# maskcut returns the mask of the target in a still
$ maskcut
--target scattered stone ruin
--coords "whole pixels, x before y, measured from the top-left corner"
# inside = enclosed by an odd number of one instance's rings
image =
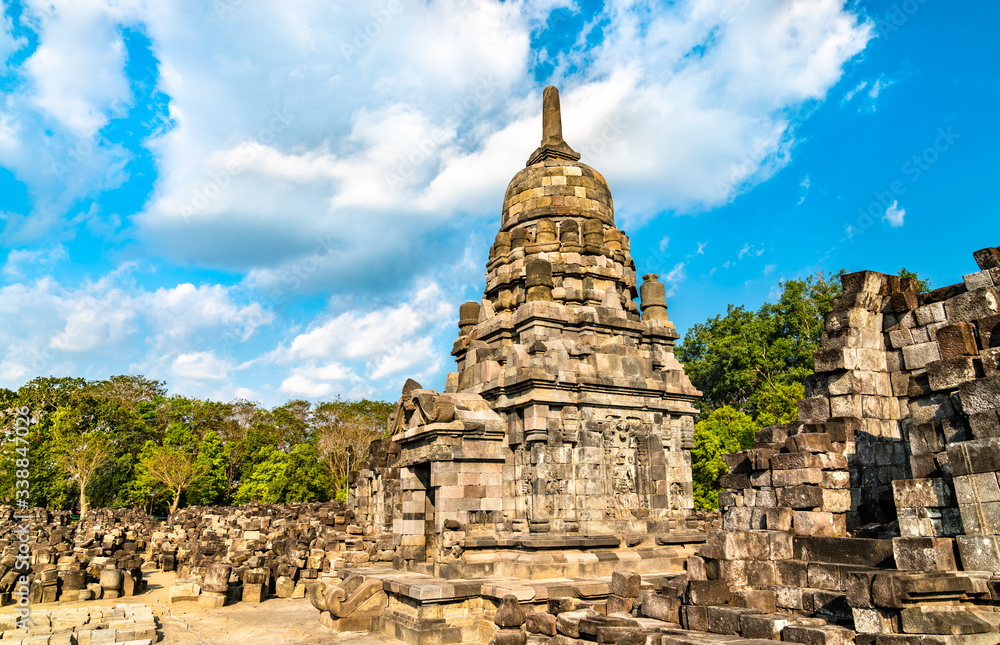
[[[508,187],[481,302],[462,304],[453,352],[457,368],[439,393],[408,380],[390,421],[391,439],[376,441],[364,468],[351,476],[351,508],[339,502],[184,509],[161,523],[138,511],[95,510],[73,525],[68,514],[32,508],[26,534],[12,508],[0,507],[0,604],[10,604],[22,586],[14,564],[22,542],[31,553],[28,593],[32,604],[131,596],[144,591],[143,570],[177,571],[169,598],[213,607],[277,597],[307,597],[325,626],[337,631],[382,631],[410,643],[685,645],[782,641],[814,645],[998,645],[1000,633],[1000,247],[974,252],[979,269],[957,284],[921,294],[915,280],[865,271],[844,276],[795,422],[762,429],[752,449],[728,456],[721,515],[692,510],[690,451],[698,395],[672,353],[677,334],[667,316],[663,285],[650,273],[639,287],[627,237],[615,226],[609,186],[562,139],[556,89],[545,89],[542,143]],[[3,643],[150,642],[156,623],[139,607],[124,605],[112,609],[34,608],[31,634],[0,624]]]
[[[546,88],[542,143],[507,188],[499,233],[489,255],[483,300],[462,305],[454,350],[457,366],[442,394],[408,380],[390,423],[392,438],[352,481],[355,519],[379,545],[380,562],[336,569],[306,591],[325,625],[337,631],[380,630],[411,643],[575,644],[600,643],[679,645],[781,640],[806,644],[998,644],[1000,617],[1000,248],[987,248],[973,254],[980,268],[958,284],[921,294],[915,280],[866,271],[845,275],[799,408],[799,421],[760,430],[753,449],[727,457],[722,522],[692,510],[690,455],[696,392],[671,352],[678,336],[667,317],[663,285],[651,274],[638,289],[627,237],[615,225],[607,182],[562,140],[557,92]]]

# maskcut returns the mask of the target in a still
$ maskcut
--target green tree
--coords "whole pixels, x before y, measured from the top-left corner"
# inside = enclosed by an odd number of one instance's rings
[[[369,447],[372,441],[386,435],[388,417],[394,410],[395,404],[364,399],[357,401],[338,399],[318,405],[314,413],[314,434],[319,455],[340,490],[341,485],[345,494],[349,471],[358,468],[368,454]]]
[[[88,509],[86,490],[96,474],[113,459],[112,447],[103,429],[81,429],[81,420],[78,411],[72,406],[65,406],[58,409],[53,418],[55,460],[58,465],[79,488],[79,511],[82,516]]]
[[[755,417],[760,391],[769,390],[778,395],[794,383],[802,383],[812,372],[812,354],[820,345],[825,314],[832,310],[832,299],[841,292],[839,285],[826,280],[822,273],[802,280],[792,280],[782,283],[782,294],[777,303],[766,303],[756,312],[730,305],[725,316],[718,316],[691,327],[676,352],[693,384],[705,394],[701,403],[703,412],[727,405]]]
[[[278,450],[273,451],[267,459],[258,464],[248,478],[241,483],[236,495],[237,503],[259,502],[270,503],[325,501],[329,499],[333,484],[331,477],[321,463],[315,447],[311,444],[298,444],[287,454]]]
[[[197,462],[196,456],[187,450],[169,445],[151,447],[140,463],[140,467],[146,477],[162,484],[173,494],[173,501],[170,508],[171,514],[178,509],[182,493],[198,481],[205,473],[204,465]]]
[[[226,475],[225,468],[227,456],[227,452],[216,432],[210,431],[203,438],[199,445],[196,462],[204,472],[203,476],[191,485],[186,497],[188,503],[194,505],[213,505],[222,503],[226,490]]]
[[[749,416],[740,411],[729,406],[723,406],[713,410],[696,423],[694,431],[694,440],[695,446],[692,452],[692,472],[694,483],[694,499],[696,508],[718,509],[719,477],[728,472],[722,456],[753,447],[754,433],[760,428]]]
[[[921,293],[926,293],[930,291],[930,279],[921,279],[917,273],[909,270],[904,267],[900,269],[898,276],[901,278],[911,278],[916,279]]]

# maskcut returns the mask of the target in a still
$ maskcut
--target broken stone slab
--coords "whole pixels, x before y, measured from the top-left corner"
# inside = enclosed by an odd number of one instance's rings
[[[169,595],[170,602],[197,601],[198,597],[201,593],[201,589],[200,585],[192,581],[180,580],[175,580],[170,588]]]
[[[996,572],[1000,571],[1000,536],[992,535],[959,535],[955,537],[963,569],[967,571],[973,571]]]
[[[975,634],[995,632],[1000,620],[1000,615],[992,611],[977,611],[969,607],[949,607],[945,608],[923,607],[908,607],[900,610],[902,632],[909,634],[926,634],[949,635]]]
[[[590,608],[583,608],[559,613],[556,617],[556,627],[558,634],[573,638],[580,638],[579,624],[581,620],[597,616],[597,612]]]
[[[901,570],[928,571],[958,571],[955,555],[955,541],[950,538],[926,537],[900,537],[893,539],[893,551],[897,568]]]
[[[610,591],[613,594],[625,598],[629,598],[633,599],[638,597],[642,582],[640,575],[634,572],[620,571],[615,571],[612,575]]]
[[[200,606],[208,608],[218,608],[224,606],[228,595],[225,593],[202,591],[202,593],[198,596],[197,601]]]

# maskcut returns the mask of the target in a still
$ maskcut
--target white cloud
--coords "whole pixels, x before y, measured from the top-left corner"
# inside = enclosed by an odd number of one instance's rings
[[[337,363],[327,364],[293,368],[286,379],[281,383],[280,390],[291,396],[302,396],[314,399],[330,396],[341,391],[335,384],[355,377],[348,369]]]
[[[842,100],[842,104],[849,102],[861,91],[868,86],[868,81],[862,81],[846,92]]]
[[[659,242],[658,247],[660,252],[665,252],[669,245],[670,237],[665,235]]]
[[[199,330],[224,327],[233,330],[242,339],[248,338],[261,325],[274,321],[274,312],[263,309],[259,303],[252,303],[241,307],[232,300],[231,290],[221,285],[203,285],[196,287],[190,283],[183,283],[169,289],[161,288],[152,293],[144,294],[140,299],[147,313],[146,317],[155,332],[166,340],[173,341],[187,337]]]
[[[240,304],[238,299],[247,297],[232,287],[183,283],[171,288],[148,290],[136,284],[135,275],[141,273],[136,265],[124,265],[94,281],[86,280],[78,285],[63,284],[49,276],[0,287],[0,351],[5,356],[0,366],[0,386],[16,388],[33,376],[55,374],[102,378],[127,371],[128,365],[152,378],[166,378],[174,391],[202,396],[206,393],[196,383],[206,379],[217,381],[237,369],[231,358],[218,356],[216,350],[224,338],[231,337],[235,348],[252,337],[259,327],[270,323],[274,315],[262,310],[258,303]]]
[[[667,288],[666,297],[673,297],[680,283],[686,280],[685,263],[681,262],[676,264],[667,274],[662,277],[662,281]]]
[[[170,371],[174,377],[181,380],[202,381],[215,381],[226,380],[232,368],[231,364],[221,359],[210,351],[201,351],[203,352],[182,353],[175,358],[171,365]]]
[[[16,38],[13,35],[13,25],[10,17],[6,12],[6,3],[0,1],[0,70],[3,70],[7,59],[27,43],[26,39],[22,37]]]
[[[352,289],[389,266],[402,274],[423,273],[446,254],[460,255],[445,235],[459,220],[491,226],[507,181],[538,141],[540,90],[532,75],[532,37],[558,3],[439,0],[422,5],[405,2],[386,20],[381,0],[336,5],[244,3],[221,10],[197,0],[169,3],[80,1],[46,15],[39,0],[35,9],[41,46],[21,71],[32,83],[10,111],[0,107],[0,132],[15,133],[0,158],[40,195],[53,194],[30,219],[13,218],[6,229],[22,236],[40,235],[65,203],[121,183],[126,152],[98,145],[92,133],[132,100],[123,72],[124,54],[117,25],[141,25],[159,61],[160,88],[169,98],[174,127],[149,139],[159,170],[155,190],[135,229],[143,242],[174,260],[252,273],[260,284],[275,285],[280,275],[310,255],[319,239],[332,239],[336,251],[309,277],[310,288]],[[692,211],[723,204],[785,165],[795,140],[791,117],[802,104],[821,99],[873,33],[837,0],[748,3],[744,0],[665,2],[635,0],[612,3],[591,24],[602,23],[603,44],[560,52],[554,81],[562,86],[565,135],[612,183],[622,226],[632,226],[663,210]],[[81,142],[92,148],[62,187],[48,170]],[[60,126],[51,138],[32,137],[46,119]],[[358,37],[369,24],[378,25],[367,40]]]
[[[898,201],[894,201],[892,205],[887,208],[883,217],[883,221],[888,221],[892,227],[899,227],[903,226],[906,212],[904,209],[898,207]]]
[[[450,359],[442,346],[452,337],[460,292],[472,281],[478,291],[485,235],[492,236],[505,185],[539,141],[541,89],[535,79],[532,34],[543,36],[549,12],[566,1],[435,0],[401,5],[367,42],[356,39],[387,4],[382,0],[343,3],[206,3],[201,1],[75,0],[71,3],[29,0],[26,26],[38,32],[38,50],[13,72],[21,83],[0,102],[0,163],[29,188],[33,212],[0,214],[8,253],[3,275],[22,282],[0,288],[0,378],[11,384],[42,371],[94,375],[126,360],[132,368],[196,395],[326,396],[347,387],[364,392],[410,375],[436,377]],[[561,87],[565,138],[610,180],[621,226],[627,229],[661,213],[694,212],[724,204],[787,165],[796,143],[794,123],[801,107],[822,100],[872,36],[872,28],[837,0],[789,0],[785,2],[620,0],[593,17],[582,32],[601,30],[603,43],[554,53],[552,81]],[[156,163],[155,185],[141,213],[110,214],[85,202],[125,182],[130,152],[102,140],[99,129],[132,105],[122,30],[127,26],[148,36],[173,126],[144,139]],[[76,227],[194,269],[221,268],[243,277],[238,285],[201,284],[189,277],[163,285],[130,269],[76,286],[44,277]],[[301,289],[334,294],[326,314],[311,323],[275,309]],[[686,276],[683,261],[663,277],[671,296]],[[18,46],[0,18],[0,56]],[[258,383],[281,383],[267,392],[244,386],[253,371]],[[251,354],[237,359],[222,337]]]
[[[18,249],[12,250],[8,253],[6,262],[3,267],[2,271],[5,276],[12,279],[19,279],[35,274],[38,269],[50,271],[53,266],[68,258],[67,250],[62,244],[46,247],[41,247],[33,250],[27,249]]]
[[[350,311],[323,320],[272,353],[271,360],[280,365],[295,365],[281,385],[281,392],[313,397],[315,392],[333,391],[334,382],[359,378],[366,381],[374,382],[414,371],[414,376],[435,374],[441,369],[443,358],[433,342],[433,336],[453,327],[458,306],[433,282],[417,290],[412,300],[378,308],[363,314]],[[346,363],[355,363],[363,366],[363,373],[358,377],[342,366]]]

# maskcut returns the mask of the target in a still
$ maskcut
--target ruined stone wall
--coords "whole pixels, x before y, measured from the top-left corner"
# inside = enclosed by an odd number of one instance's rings
[[[733,490],[721,498],[727,507],[726,526],[734,530],[754,528],[794,529],[802,535],[899,534],[905,537],[950,537],[977,525],[976,517],[1000,517],[990,495],[973,500],[969,486],[974,479],[992,491],[981,472],[962,473],[957,483],[951,457],[966,441],[989,441],[997,437],[998,373],[1000,305],[996,284],[1000,282],[1000,252],[993,248],[975,253],[981,269],[964,277],[964,282],[921,294],[916,281],[872,272],[853,273],[843,278],[844,291],[826,318],[822,350],[815,353],[815,375],[807,382],[807,397],[799,402],[799,422],[762,430],[754,450],[728,458],[732,470],[723,482]],[[962,500],[956,500],[954,484],[961,482]]]
[[[980,270],[963,277],[964,282],[921,294],[915,281],[868,271],[843,276],[844,291],[827,317],[822,349],[815,353],[815,376],[809,380],[797,422],[760,430],[754,448],[725,458],[731,472],[723,478],[724,525],[688,563],[688,586],[680,614],[685,627],[695,630],[799,641],[798,632],[786,634],[787,614],[831,621],[854,630],[822,625],[811,627],[838,641],[860,643],[995,642],[1000,618],[1000,334],[1000,248],[986,248],[974,254]]]

